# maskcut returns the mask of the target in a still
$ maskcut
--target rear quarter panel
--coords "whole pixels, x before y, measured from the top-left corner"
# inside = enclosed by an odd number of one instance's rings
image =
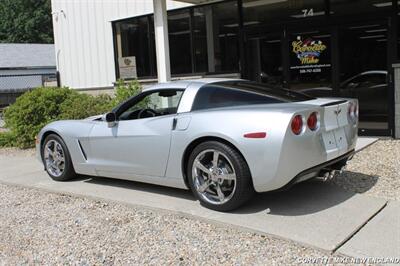
[[[221,138],[229,142],[239,150],[247,162],[251,172],[254,186],[256,191],[260,191],[275,179],[280,161],[283,142],[286,137],[288,126],[293,115],[294,110],[293,106],[281,104],[279,107],[274,105],[246,108],[231,109],[229,110],[218,109],[179,114],[177,128],[179,128],[179,121],[190,121],[189,125],[179,130],[172,131],[171,142],[171,149],[169,161],[166,173],[167,177],[183,177],[181,168],[184,152],[191,142],[203,137],[216,137]],[[259,139],[244,138],[244,134],[252,132],[266,132],[268,137]]]

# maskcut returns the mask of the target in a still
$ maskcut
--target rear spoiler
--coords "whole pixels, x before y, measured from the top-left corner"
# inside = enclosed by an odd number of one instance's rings
[[[347,102],[347,100],[338,100],[340,101],[336,101],[328,103],[327,103],[319,106],[323,107],[335,105],[341,104]]]

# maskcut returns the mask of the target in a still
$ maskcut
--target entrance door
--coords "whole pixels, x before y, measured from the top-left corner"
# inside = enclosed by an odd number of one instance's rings
[[[369,21],[364,23],[344,25],[339,27],[339,64],[340,81],[339,96],[357,98],[359,101],[359,106],[360,122],[359,127],[362,133],[367,133],[367,131],[384,131],[389,129],[388,117],[389,95],[387,64],[387,39],[388,28],[386,22],[377,22]]]

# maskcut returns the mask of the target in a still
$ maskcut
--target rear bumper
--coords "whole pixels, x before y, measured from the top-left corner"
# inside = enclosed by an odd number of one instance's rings
[[[278,190],[285,190],[289,188],[295,184],[315,177],[321,176],[321,173],[326,171],[337,170],[341,170],[343,166],[345,166],[348,160],[352,159],[355,153],[354,149],[336,158],[318,165],[305,170],[296,175],[290,182]]]

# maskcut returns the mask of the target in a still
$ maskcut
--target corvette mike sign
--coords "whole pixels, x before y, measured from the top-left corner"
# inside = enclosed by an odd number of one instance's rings
[[[330,69],[331,66],[330,61],[330,51],[325,40],[321,39],[308,38],[304,38],[301,36],[297,36],[296,39],[291,42],[291,64],[290,69],[297,74],[320,73],[324,71],[324,69]]]

